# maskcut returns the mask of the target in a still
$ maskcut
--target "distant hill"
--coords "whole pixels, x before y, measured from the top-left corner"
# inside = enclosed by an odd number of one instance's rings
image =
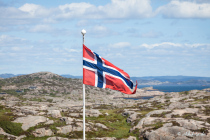
[[[6,73],[4,74],[0,74],[0,78],[9,78],[18,76],[22,75],[26,75],[24,74],[17,74],[17,75]]]
[[[53,94],[62,93],[66,94],[71,93],[74,89],[82,91],[82,81],[81,79],[77,79],[65,78],[59,75],[49,72],[37,72],[39,73],[34,73],[26,75],[17,76],[9,78],[0,79],[0,92],[4,92],[8,93],[11,92],[11,94],[15,94],[15,91],[20,90],[22,91],[23,89],[25,92],[37,93],[44,93]]]
[[[131,79],[135,82],[137,80],[139,85],[210,85],[210,77],[206,77],[188,76],[147,76],[143,77],[131,77]],[[82,76],[75,76],[68,74],[61,74],[60,76],[64,77],[64,78],[81,79],[82,79]],[[10,74],[0,74],[0,78],[9,78],[19,76],[25,74],[16,74],[18,75]]]
[[[80,79],[84,78],[81,76],[76,76],[65,74],[63,74],[59,76],[61,76],[67,78]]]
[[[190,85],[188,84],[197,85],[210,85],[210,77],[204,77],[188,76],[149,76],[145,77],[131,77],[132,80],[135,81],[137,80],[140,86],[141,85]]]

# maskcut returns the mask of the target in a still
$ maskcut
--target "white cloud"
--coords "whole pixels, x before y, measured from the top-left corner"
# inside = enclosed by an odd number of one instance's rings
[[[210,18],[210,4],[208,3],[199,3],[187,1],[182,1],[174,0],[169,3],[169,4],[162,6],[157,9],[157,12],[162,13],[164,17],[171,18]]]
[[[169,42],[164,42],[162,43],[161,43],[157,44],[159,43],[155,44],[149,44],[151,45],[147,44],[143,44],[139,46],[142,47],[149,49],[152,49],[158,47],[172,47],[170,46],[180,47],[181,45],[182,44],[178,44]]]
[[[0,38],[0,47],[4,47],[16,45],[23,44],[27,42],[26,39],[16,37],[5,35],[1,35]]]
[[[121,42],[117,43],[109,45],[111,48],[120,48],[129,47],[131,44],[128,42]]]
[[[164,43],[149,44],[143,44],[139,46],[142,47],[143,47],[147,49],[162,48],[173,48],[171,47],[177,48],[175,47],[184,48],[188,48],[186,49],[192,48],[207,47],[207,48],[210,47],[210,44],[199,44],[201,43],[193,44],[189,44],[185,43],[187,44],[183,44],[168,42],[162,42]]]
[[[140,18],[149,17],[153,16],[152,8],[150,4],[150,0],[112,0],[111,3],[107,4],[108,5],[101,6],[95,7],[97,6],[87,3],[84,2],[80,3],[73,3],[69,4],[61,5],[58,7],[61,12],[61,13],[57,15],[57,18],[76,18],[95,19],[112,19],[131,18]]]
[[[45,16],[49,15],[50,11],[51,10],[46,9],[39,5],[33,4],[29,4],[27,3],[22,6],[18,8],[20,10],[27,13],[32,16]]]

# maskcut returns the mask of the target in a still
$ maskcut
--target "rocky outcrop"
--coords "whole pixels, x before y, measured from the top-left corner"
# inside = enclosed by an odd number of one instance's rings
[[[26,117],[20,117],[14,120],[14,122],[21,123],[22,123],[22,129],[25,130],[29,129],[31,127],[35,126],[40,123],[42,122],[46,122],[48,118],[47,118],[43,116],[32,116],[30,115]]]
[[[86,114],[84,114],[88,117],[97,117],[103,113],[99,113],[101,112],[98,110],[90,109],[92,110],[86,110]]]
[[[206,90],[196,90],[180,93],[165,93],[151,89],[138,89],[136,95],[128,95],[115,91],[96,88],[90,86],[86,86],[86,136],[89,139],[93,139],[104,140],[108,139],[112,140],[119,139],[127,140],[144,139],[152,140],[161,139],[188,140],[192,139],[197,140],[204,140],[210,138],[210,89]],[[74,79],[66,79],[51,73],[46,73],[41,73],[9,79],[3,88],[12,90],[17,89],[25,89],[24,94],[20,96],[15,96],[8,94],[0,95],[0,106],[1,116],[0,121],[3,119],[10,120],[14,120],[14,122],[21,123],[26,135],[25,137],[40,137],[41,140],[48,136],[47,140],[59,140],[82,139],[83,124],[82,119],[83,112],[82,91],[82,81]],[[155,95],[160,95],[148,100],[136,100],[122,99],[125,98],[130,98],[142,96],[152,96]],[[0,134],[11,139],[18,139],[25,136],[16,136],[6,133],[0,128]],[[29,90],[29,86],[37,87],[35,89],[31,88]],[[18,124],[14,124],[14,126],[21,126]],[[27,81],[22,83],[19,81]]]
[[[42,128],[38,129],[37,129],[31,133],[36,137],[41,137],[48,136],[52,136],[53,134],[52,130],[51,129]]]
[[[48,115],[52,117],[57,118],[63,117],[62,116],[59,110],[48,110],[47,116]]]

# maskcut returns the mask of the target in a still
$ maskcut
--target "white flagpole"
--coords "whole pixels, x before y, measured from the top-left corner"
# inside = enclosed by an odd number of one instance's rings
[[[85,84],[83,84],[83,140],[85,140]],[[84,37],[86,33],[87,32],[83,29],[81,32],[83,36],[83,45],[85,41],[84,38]],[[82,52],[83,52],[83,51],[82,50]]]

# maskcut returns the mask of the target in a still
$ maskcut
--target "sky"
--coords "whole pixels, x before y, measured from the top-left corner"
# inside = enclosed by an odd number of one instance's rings
[[[131,76],[174,76],[178,75],[191,76],[201,76],[210,77],[210,0],[84,0],[50,0],[46,1],[42,0],[0,0],[0,73],[27,74],[44,71],[48,71],[58,74],[68,74],[77,76],[82,75],[82,42],[83,44],[81,30],[86,29],[85,44],[87,47],[126,72]]]

